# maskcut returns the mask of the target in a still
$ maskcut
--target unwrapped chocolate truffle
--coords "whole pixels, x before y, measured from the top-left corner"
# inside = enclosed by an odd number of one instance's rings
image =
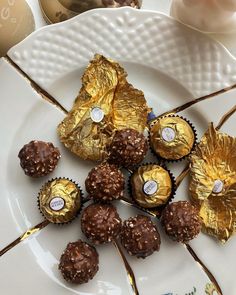
[[[196,141],[196,136],[195,131],[191,124],[186,120],[180,117],[176,116],[168,116],[155,119],[151,122],[150,129],[150,144],[153,151],[157,156],[166,160],[180,160],[189,155],[193,148]]]
[[[89,196],[98,201],[110,201],[121,198],[123,196],[125,181],[124,177],[122,173],[115,165],[107,163],[102,163],[91,170],[85,182],[87,192],[88,192]]]
[[[152,221],[151,218],[143,215],[137,215],[136,217],[132,217],[124,222],[120,236],[122,244],[129,254],[138,258],[145,258],[148,256],[152,255],[155,251],[159,251],[161,242],[159,233],[156,226]]]
[[[73,243],[69,243],[67,246],[60,259],[59,269],[61,272],[65,280],[72,283],[79,284],[87,283],[90,280],[95,276],[99,268],[99,256],[95,248],[83,241],[79,240],[79,241]]]
[[[138,164],[143,161],[144,157],[145,157],[148,150],[148,144],[147,140],[143,134],[133,129],[128,128],[116,132],[114,136],[113,140],[110,146],[108,147],[109,161],[110,162],[115,164],[121,166],[128,168]]]
[[[56,167],[61,156],[58,148],[54,147],[53,143],[34,140],[23,146],[18,155],[20,160],[20,164],[26,175],[30,176],[35,178],[45,176],[53,171]]]
[[[161,222],[164,228],[167,235],[173,240],[179,242],[186,243],[193,239],[200,233],[202,225],[202,221],[199,215],[198,211],[190,202],[186,201],[177,201],[179,202],[174,202],[166,206],[162,213]]]
[[[144,208],[154,208],[159,207],[166,204],[170,199],[172,195],[173,197],[175,186],[175,182],[172,176],[169,171],[162,167],[156,164],[146,164],[148,165],[143,165],[138,168],[131,176],[130,181],[131,191],[133,200],[140,206]]]
[[[88,239],[95,244],[102,244],[112,242],[118,235],[120,233],[122,222],[119,216],[115,207],[110,204],[91,204],[83,210],[81,221],[81,227],[83,232]]]
[[[39,209],[46,219],[52,223],[60,224],[67,223],[73,220],[78,214],[81,209],[82,203],[81,201],[82,197],[82,193],[80,189],[77,184],[70,180],[65,178],[57,178],[59,179],[54,179],[46,183],[42,188],[39,193],[38,198]]]

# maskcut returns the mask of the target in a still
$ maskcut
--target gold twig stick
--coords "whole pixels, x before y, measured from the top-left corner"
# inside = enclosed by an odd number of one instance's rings
[[[219,294],[219,295],[223,295],[223,293],[221,287],[220,288],[219,284],[214,276],[211,272],[201,260],[197,255],[190,245],[188,244],[184,244],[186,248],[191,255],[195,260],[201,267],[208,277],[217,290]]]
[[[4,59],[12,66],[29,82],[31,86],[42,98],[58,107],[60,109],[65,113],[67,114],[68,112],[54,97],[41,87],[29,76],[11,59],[8,55],[7,55],[2,58]]]
[[[178,189],[178,188],[184,179],[188,174],[190,170],[189,163],[188,163],[183,170],[176,179],[176,189]]]
[[[123,262],[126,269],[127,274],[128,276],[129,282],[132,288],[133,292],[134,295],[139,295],[139,292],[137,287],[136,282],[135,276],[132,269],[127,260],[119,244],[115,239],[113,242],[113,243],[119,254],[122,259]]]
[[[218,124],[216,127],[217,130],[219,130],[227,121],[236,111],[236,105],[234,105],[227,113],[223,115]]]
[[[207,99],[213,98],[218,95],[225,93],[235,88],[236,88],[236,84],[235,84],[231,86],[209,94],[195,99],[191,100],[186,103],[182,105],[172,109],[172,110],[165,112],[159,116],[158,117],[164,116],[166,115],[175,114],[184,110],[194,105]]]
[[[6,253],[17,245],[21,242],[28,238],[29,237],[37,232],[38,232],[47,226],[50,222],[46,220],[44,220],[44,221],[38,224],[32,228],[28,230],[14,241],[8,245],[0,251],[0,257]]]

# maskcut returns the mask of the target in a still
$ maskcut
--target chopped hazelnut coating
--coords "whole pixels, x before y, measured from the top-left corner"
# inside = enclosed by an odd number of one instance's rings
[[[155,225],[149,217],[142,215],[137,215],[136,217],[132,217],[125,221],[122,228],[121,235],[121,242],[124,247],[130,255],[135,256],[139,258],[145,258],[148,256],[152,255],[155,251],[159,251],[161,242],[159,233]]]
[[[89,240],[95,244],[102,244],[111,242],[117,237],[120,232],[122,223],[120,218],[115,207],[110,204],[92,204],[85,208],[82,214],[81,224],[82,230],[85,235]]]
[[[114,200],[119,199],[123,196],[125,181],[124,177],[122,173],[115,165],[106,163],[102,163],[91,170],[85,182],[86,189],[89,194],[94,200],[101,201],[110,201]]]
[[[198,235],[201,230],[202,224],[201,218],[199,216],[198,211],[190,202],[184,201],[180,201],[178,202],[174,202],[166,206],[162,214],[161,221],[167,235],[173,240],[179,242],[185,243],[193,239]]]
[[[77,284],[81,284],[86,283],[94,277],[97,272],[99,268],[98,263],[99,265],[99,257],[96,249],[92,246],[80,240],[73,243],[68,244],[60,259],[59,269],[63,276],[66,281]]]

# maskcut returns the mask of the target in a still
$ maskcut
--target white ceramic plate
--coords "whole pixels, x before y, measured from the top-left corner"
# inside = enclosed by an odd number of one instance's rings
[[[85,67],[96,52],[117,60],[124,66],[129,75],[129,81],[144,91],[150,106],[159,114],[191,99],[233,84],[236,79],[236,60],[219,44],[205,36],[186,27],[159,13],[122,8],[114,10],[110,9],[90,11],[66,22],[41,29],[10,50],[8,54],[23,71],[58,100],[66,109],[70,109],[81,84],[80,79]],[[0,207],[0,250],[29,228],[43,220],[36,206],[37,193],[44,182],[55,176],[65,176],[78,181],[83,189],[86,176],[93,165],[77,158],[66,150],[60,143],[56,134],[56,127],[65,115],[62,111],[47,101],[43,100],[26,79],[3,58],[0,64],[1,113],[0,119],[1,127],[0,134],[1,138],[0,157],[1,164],[0,185],[1,190]],[[98,247],[100,258],[100,270],[94,280],[85,285],[76,286],[65,283],[57,268],[59,257],[66,244],[79,238],[84,238],[80,230],[79,219],[69,225],[61,227],[51,225],[23,242],[0,258],[0,293],[10,295],[17,294],[81,294],[124,295],[133,294],[121,261],[112,245]],[[210,283],[209,279],[183,246],[169,241],[160,228],[162,240],[161,251],[144,260],[127,257],[135,273],[139,290],[141,295],[186,294],[206,295],[206,286]],[[234,254],[236,240],[232,239],[226,246],[222,247],[214,240],[201,234],[192,244],[196,251],[213,272],[226,295],[233,295],[236,288],[236,283],[233,279]],[[62,157],[59,166],[53,174],[43,179],[33,180],[26,177],[20,168],[17,156],[19,149],[32,139],[51,141],[61,149]],[[235,90],[227,94],[204,102],[187,110],[183,114],[195,124],[200,135],[206,130],[208,121],[216,122],[235,102]],[[122,219],[137,214],[135,209],[116,203]],[[176,199],[188,198],[186,181],[178,191]],[[236,133],[234,117],[223,127],[230,133]],[[183,164],[169,165],[176,177],[183,167]]]

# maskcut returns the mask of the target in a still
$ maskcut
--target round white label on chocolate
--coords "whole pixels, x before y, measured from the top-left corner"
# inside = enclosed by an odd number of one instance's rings
[[[51,209],[54,211],[59,211],[63,209],[65,205],[65,200],[63,198],[59,197],[55,197],[50,201],[50,205],[49,203]]]
[[[90,112],[90,116],[93,122],[94,121],[96,123],[98,123],[102,121],[104,117],[104,111],[102,109],[98,107],[94,107]]]
[[[213,188],[212,192],[217,194],[222,192],[224,185],[224,183],[220,180],[215,180],[213,187]]]
[[[169,127],[165,127],[164,129],[163,127],[162,133],[161,135],[164,140],[168,142],[170,142],[174,140],[176,135],[175,130]]]
[[[158,185],[156,181],[152,180],[148,180],[150,181],[146,181],[143,186],[143,190],[145,194],[150,196],[151,195],[155,194],[156,193],[158,189]]]

